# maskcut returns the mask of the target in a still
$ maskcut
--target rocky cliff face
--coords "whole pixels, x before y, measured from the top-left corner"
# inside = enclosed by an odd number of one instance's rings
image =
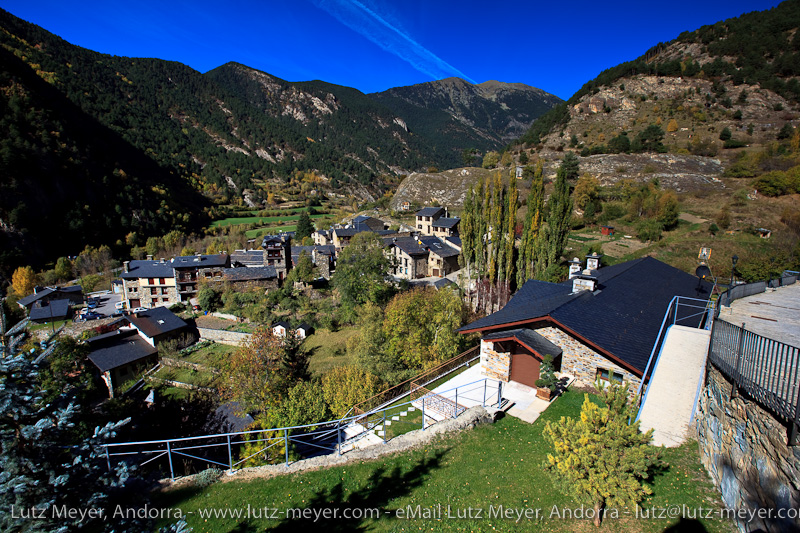
[[[451,144],[463,148],[476,148],[482,151],[499,148],[523,134],[535,119],[561,101],[561,99],[540,89],[517,83],[504,83],[490,80],[476,86],[458,78],[447,79],[405,87],[400,87],[369,95],[375,100],[388,107],[405,120],[411,130],[423,136],[433,138],[445,134],[451,138]]]

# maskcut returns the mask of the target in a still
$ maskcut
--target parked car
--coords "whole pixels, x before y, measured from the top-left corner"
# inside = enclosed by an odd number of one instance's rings
[[[85,313],[79,316],[85,321],[88,320],[94,320],[99,319],[104,317],[98,313],[92,312],[90,311]]]
[[[87,308],[92,309],[96,308],[98,306],[98,302],[95,300],[89,299],[91,300],[87,300]]]
[[[131,310],[132,313],[136,313],[146,311],[149,309],[142,307],[138,307]]]

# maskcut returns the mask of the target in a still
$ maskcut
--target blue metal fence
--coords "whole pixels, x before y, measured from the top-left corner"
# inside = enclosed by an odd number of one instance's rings
[[[287,467],[290,463],[290,450],[308,457],[337,452],[341,455],[348,444],[375,431],[377,420],[383,420],[384,444],[387,412],[396,412],[399,407],[417,405],[422,411],[421,429],[428,427],[435,420],[430,411],[439,411],[438,405],[453,403],[458,407],[439,417],[453,418],[465,410],[468,404],[473,405],[491,406],[500,405],[502,396],[502,383],[485,378],[440,393],[428,392],[411,401],[375,410],[364,414],[312,424],[170,439],[103,444],[109,469],[114,461],[131,460],[142,466],[161,460],[169,470],[170,479],[175,479],[175,459],[197,461],[205,467],[215,465],[232,470],[259,456],[274,459],[280,454]],[[489,383],[498,385],[496,395],[487,396],[487,387]],[[243,457],[243,449],[247,445],[256,450]]]

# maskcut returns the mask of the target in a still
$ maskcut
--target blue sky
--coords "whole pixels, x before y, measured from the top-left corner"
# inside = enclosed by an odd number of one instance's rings
[[[621,1],[604,3],[579,0],[571,2],[436,0],[281,0],[212,2],[205,0],[118,1],[0,0],[0,7],[21,18],[41,26],[76,45],[114,55],[157,58],[179,61],[203,73],[232,60],[290,81],[319,79],[369,92],[456,76],[478,83],[490,80],[526,83],[566,99],[602,70],[637,57],[659,42],[671,40],[681,32],[745,13],[772,8],[779,2],[763,0],[675,0],[668,2]]]

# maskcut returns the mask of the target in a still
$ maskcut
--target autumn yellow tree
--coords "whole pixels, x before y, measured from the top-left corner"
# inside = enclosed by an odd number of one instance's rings
[[[17,268],[12,275],[12,288],[17,297],[21,298],[32,293],[37,283],[37,277],[32,267],[28,266],[23,266]]]
[[[379,392],[382,384],[379,378],[359,367],[351,366],[340,366],[326,373],[322,378],[322,391],[325,401],[334,417],[342,417],[355,405]]]

